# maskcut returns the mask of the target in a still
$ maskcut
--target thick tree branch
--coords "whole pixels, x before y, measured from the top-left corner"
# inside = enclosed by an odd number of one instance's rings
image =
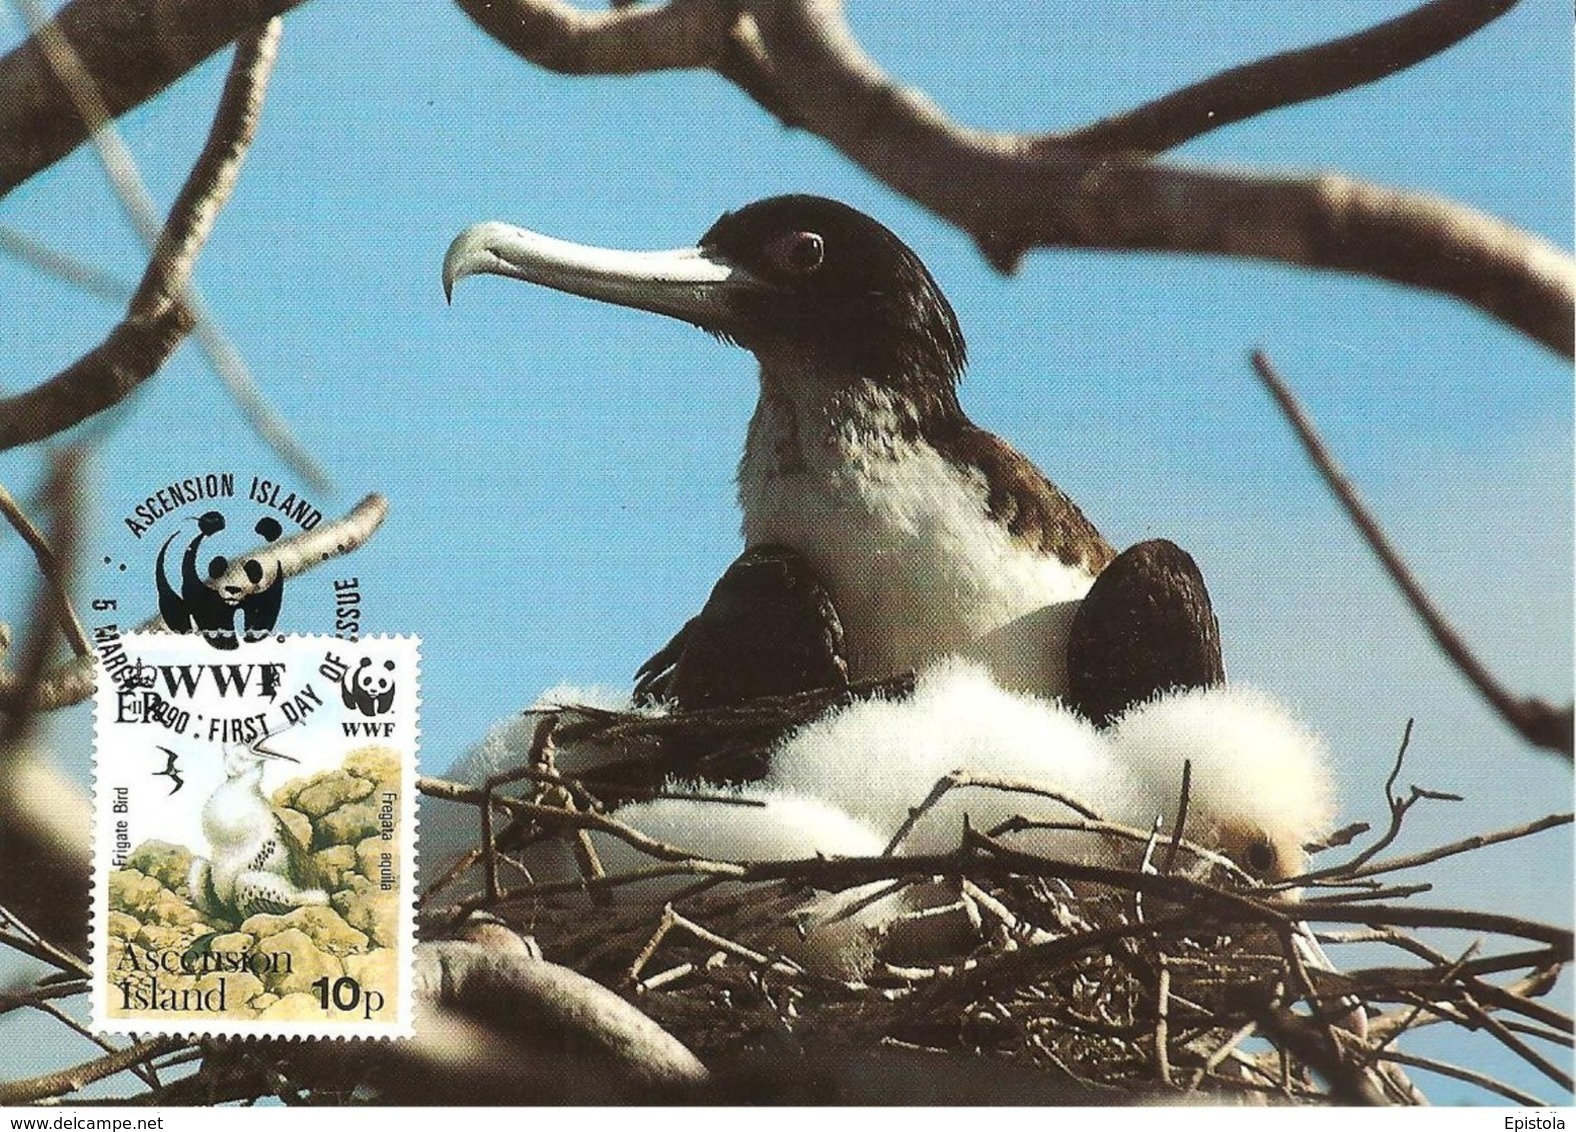
[[[585,10],[569,4],[531,0],[457,0],[458,5],[488,34],[530,62],[561,74],[630,74],[666,69],[709,67],[723,55],[735,17],[729,5],[713,0],[673,0],[669,3],[604,10]]]
[[[1479,660],[1421,587],[1334,461],[1304,411],[1262,351],[1252,354],[1253,367],[1292,425],[1306,453],[1441,650],[1507,724],[1531,744],[1572,758],[1576,742],[1572,707],[1557,708],[1540,699],[1518,697],[1507,690]]]
[[[836,0],[752,4],[768,55],[794,64],[777,68],[778,90],[802,123],[889,185],[969,232],[993,264],[1009,270],[1030,247],[1051,246],[1221,254],[1359,274],[1452,295],[1495,316],[1568,357],[1576,346],[1576,263],[1550,244],[1485,215],[1444,200],[1333,177],[1283,178],[1162,166],[1145,160],[1094,156],[1084,148],[960,128],[922,95],[896,86],[855,43]]]
[[[121,204],[150,254],[155,252],[164,226],[129,148],[124,142],[88,70],[58,26],[50,20],[41,0],[13,0],[23,13],[56,74],[65,85],[80,115],[91,126],[91,139]],[[195,317],[194,336],[209,362],[260,435],[311,485],[321,490],[328,482],[313,458],[294,440],[287,425],[264,399],[240,353],[218,325],[189,272],[179,298]],[[260,103],[262,86],[255,91]]]
[[[483,28],[527,59],[565,73],[627,73],[660,67],[710,66],[784,122],[814,132],[885,183],[969,233],[993,265],[1010,271],[1026,251],[1043,246],[1229,255],[1369,276],[1465,300],[1568,357],[1576,348],[1576,262],[1543,240],[1450,201],[1329,176],[1289,178],[1158,165],[1143,156],[1229,119],[1238,120],[1282,105],[1338,92],[1436,54],[1505,10],[1514,0],[1438,0],[1394,21],[1325,45],[1248,64],[1146,107],[1071,134],[1011,135],[960,127],[919,92],[898,86],[862,51],[843,19],[840,0],[685,0],[592,14],[557,0],[458,0]]]
[[[196,323],[195,316],[183,296],[196,256],[235,183],[239,167],[254,134],[279,35],[279,24],[273,21],[238,46],[208,139],[170,212],[156,248],[124,318],[102,343],[55,377],[28,391],[0,401],[0,451],[52,436],[119,402],[133,389],[154,374]]]
[[[1123,113],[1056,137],[1059,142],[1074,142],[1097,150],[1161,152],[1208,132],[1286,106],[1322,98],[1378,81],[1439,54],[1514,7],[1518,0],[1431,0],[1410,12],[1356,33],[1308,48],[1284,52],[1231,69]]]
[[[56,15],[54,23],[74,49],[112,118],[150,99],[222,47],[257,25],[294,7],[300,0],[73,0]],[[57,75],[39,38],[34,36],[0,59],[0,197],[76,148],[88,137],[89,127]]]

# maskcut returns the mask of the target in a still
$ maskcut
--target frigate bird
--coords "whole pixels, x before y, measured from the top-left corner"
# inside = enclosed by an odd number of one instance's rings
[[[493,221],[469,227],[452,242],[442,268],[446,292],[467,275],[492,274],[534,282],[578,295],[676,317],[753,351],[759,362],[759,395],[737,474],[746,554],[723,578],[706,609],[642,670],[641,690],[669,693],[684,707],[916,670],[950,654],[978,658],[1006,688],[1052,697],[1069,693],[1067,642],[1079,604],[1116,554],[1078,507],[1022,454],[969,420],[957,394],[967,355],[961,327],[939,286],[915,253],[887,228],[848,205],[796,194],[767,199],[722,216],[690,250],[627,252],[580,246]],[[1153,687],[1098,692],[1092,714],[1174,683],[1191,686],[1219,679],[1204,656],[1200,671],[1165,671]],[[1140,554],[1127,576],[1163,586],[1176,579]],[[1126,630],[1168,624],[1115,611]],[[1198,615],[1195,605],[1162,596],[1161,603]],[[1085,632],[1099,654],[1103,627]],[[1106,672],[1096,660],[1085,671]]]
[[[166,755],[166,765],[163,770],[152,772],[156,776],[162,776],[169,777],[172,782],[170,793],[172,795],[184,786],[184,778],[179,774],[177,753],[160,745],[156,745],[156,749]]]
[[[266,759],[298,760],[267,747],[266,738],[246,745],[227,745],[223,753],[224,780],[211,794],[202,809],[202,828],[210,843],[212,858],[194,856],[187,883],[199,908],[207,912],[244,918],[261,913],[283,914],[298,907],[328,904],[327,893],[310,885],[312,870],[309,851],[275,812],[261,785]]]

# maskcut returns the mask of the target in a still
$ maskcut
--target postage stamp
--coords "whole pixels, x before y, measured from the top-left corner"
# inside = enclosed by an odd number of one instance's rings
[[[419,641],[413,637],[373,637],[352,641],[319,635],[275,635],[245,642],[238,651],[217,651],[199,634],[135,633],[98,643],[101,673],[96,696],[93,1011],[95,1027],[103,1032],[360,1037],[398,1036],[410,1033],[415,855],[415,772],[419,725]]]

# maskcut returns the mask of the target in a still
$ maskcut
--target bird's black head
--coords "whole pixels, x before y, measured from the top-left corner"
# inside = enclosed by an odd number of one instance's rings
[[[703,236],[698,247],[671,252],[623,252],[572,244],[492,221],[467,229],[451,244],[443,269],[446,289],[463,276],[487,272],[523,279],[584,296],[677,317],[753,350],[764,361],[787,357],[832,380],[861,378],[927,393],[930,399],[955,405],[955,387],[965,365],[965,343],[954,312],[920,259],[885,226],[854,209],[826,198],[798,195],[768,198],[722,216]]]
[[[885,226],[845,204],[816,196],[792,195],[769,198],[723,215],[700,239],[701,250],[737,265],[765,286],[740,293],[737,324],[721,332],[755,351],[777,348],[811,352],[833,372],[846,372],[889,382],[927,380],[955,384],[966,363],[966,347],[957,318],[933,277],[916,254]]]

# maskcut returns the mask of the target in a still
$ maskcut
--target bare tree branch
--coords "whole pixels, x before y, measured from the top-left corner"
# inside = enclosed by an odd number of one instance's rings
[[[0,862],[0,903],[15,913],[5,918],[41,944],[43,949],[28,952],[55,963],[57,947],[85,954],[87,941],[88,809],[77,788],[63,782],[26,744],[37,707],[36,693],[55,641],[54,629],[69,609],[68,598],[76,564],[81,453],[70,447],[55,457],[44,494],[51,516],[49,536],[40,540],[51,548],[49,567],[43,569],[13,680],[21,693],[0,722],[0,841],[7,859]],[[76,663],[92,663],[80,656]]]
[[[54,606],[60,627],[77,656],[86,656],[93,650],[85,631],[69,597],[58,558],[45,535],[34,524],[14,497],[4,486],[0,484],[0,512],[33,551],[41,576],[53,591]]]
[[[1509,829],[1475,835],[1429,850],[1381,861],[1376,861],[1347,870],[1347,878],[1360,878],[1417,867],[1448,857],[1474,851],[1490,845],[1518,839],[1561,826],[1572,824],[1576,817],[1571,813],[1558,813]]]
[[[843,19],[838,0],[763,1],[750,5],[769,56],[779,61],[777,87],[800,121],[883,181],[969,232],[993,264],[1009,270],[1028,249],[1039,246],[1225,254],[1366,275],[1454,296],[1480,308],[1569,357],[1576,346],[1576,264],[1551,245],[1483,214],[1438,198],[1359,183],[1343,177],[1284,178],[1193,169],[1091,154],[1085,148],[960,128],[923,96],[895,85],[859,47]]]
[[[1356,33],[1308,48],[1284,52],[1228,70],[1139,107],[1059,136],[1058,141],[1077,143],[1103,151],[1127,150],[1161,152],[1208,132],[1283,107],[1322,98],[1378,81],[1441,53],[1514,7],[1518,0],[1431,0],[1410,12]]]
[[[533,63],[560,74],[630,74],[665,69],[709,67],[721,57],[735,16],[730,5],[713,0],[676,0],[662,5],[643,5],[602,11],[580,9],[569,4],[531,0],[456,0],[460,8],[494,38]]]
[[[1518,697],[1509,692],[1486,669],[1424,591],[1334,461],[1305,412],[1262,350],[1252,354],[1253,367],[1291,424],[1310,459],[1442,651],[1506,723],[1531,744],[1572,758],[1576,743],[1576,727],[1571,706],[1561,710],[1540,699]]]
[[[170,213],[157,246],[125,316],[102,343],[58,375],[27,392],[0,400],[0,451],[33,442],[62,431],[115,404],[157,370],[196,323],[195,314],[183,299],[191,268],[234,184],[241,162],[255,132],[263,92],[273,63],[280,27],[272,23],[238,46],[209,136]]]
[[[163,0],[155,6],[121,0],[71,0],[53,20],[73,48],[100,95],[110,117],[117,117],[156,95],[215,52],[250,29],[294,7],[300,0]],[[0,59],[0,197],[76,148],[88,137],[90,128],[59,79],[36,35]]]
[[[0,1084],[0,1104],[26,1104],[64,1095],[78,1090],[91,1083],[125,1071],[156,1056],[191,1045],[190,1039],[176,1036],[163,1036],[132,1044],[124,1048],[70,1069],[44,1074],[36,1077]]]
[[[0,250],[40,272],[64,280],[88,294],[115,303],[123,304],[129,301],[134,291],[131,284],[83,260],[59,251],[40,240],[9,227],[0,226]]]
[[[90,73],[57,25],[49,20],[41,0],[13,0],[23,13],[55,73],[67,89],[79,114],[91,127],[91,139],[126,214],[150,253],[156,253],[161,229],[155,205],[128,146],[124,142]],[[326,488],[327,479],[314,459],[297,443],[286,423],[267,402],[240,353],[215,320],[188,270],[179,299],[190,309],[196,321],[193,332],[212,369],[219,376],[261,437],[316,489]],[[272,40],[268,52],[268,69],[277,50],[278,26],[272,25]],[[266,72],[255,90],[255,99],[260,103]]]
[[[1089,127],[1096,134],[1011,135],[961,127],[919,92],[897,86],[860,48],[843,18],[840,0],[744,0],[738,12],[723,0],[692,0],[592,14],[556,0],[459,0],[481,26],[523,57],[562,72],[609,74],[678,66],[711,66],[784,122],[817,134],[882,181],[969,233],[994,266],[1010,271],[1026,251],[1041,246],[1231,255],[1363,275],[1453,295],[1569,357],[1576,348],[1576,263],[1550,243],[1447,200],[1331,176],[1291,178],[1162,166],[1133,151],[1113,155],[1099,131],[1154,133],[1156,149],[1185,139],[1197,106],[1234,91],[1233,121],[1293,101],[1338,92],[1443,50],[1508,6],[1508,0],[1438,0],[1400,20],[1305,52],[1249,64],[1133,114],[1136,124]],[[1348,60],[1321,87],[1307,78],[1311,65],[1336,55]]]
[[[52,517],[47,544],[52,547],[50,569],[40,578],[29,624],[23,636],[15,676],[24,690],[36,687],[45,671],[55,640],[53,630],[69,613],[68,595],[76,567],[77,540],[80,527],[79,505],[82,453],[69,447],[54,457],[43,495]],[[32,697],[24,696],[0,723],[0,768],[20,749],[29,732],[34,709]]]
[[[331,559],[351,552],[363,545],[380,526],[388,512],[388,501],[376,492],[362,499],[352,510],[338,520],[322,523],[313,529],[258,547],[236,559],[237,566],[215,583],[220,585],[255,586],[243,573],[245,560],[257,560],[264,568],[264,578],[273,578],[275,566],[285,578],[292,578]],[[76,659],[44,675],[31,690],[34,710],[54,710],[87,700],[93,693],[95,668],[92,657]],[[27,686],[15,674],[0,669],[0,710],[13,710],[27,693]],[[168,628],[157,614],[138,625],[133,631],[156,631]]]

